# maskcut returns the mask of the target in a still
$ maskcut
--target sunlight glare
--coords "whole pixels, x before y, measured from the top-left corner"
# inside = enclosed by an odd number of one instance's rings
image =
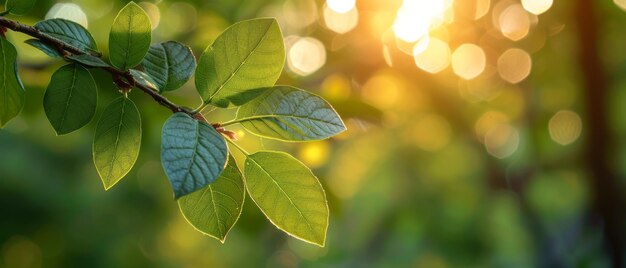
[[[299,75],[306,76],[313,73],[322,67],[326,62],[326,51],[324,45],[318,40],[311,37],[304,37],[294,42],[289,49],[288,56],[288,66],[290,70]]]
[[[551,8],[553,3],[553,0],[522,0],[522,4],[523,6],[527,11],[536,15],[539,15],[545,12]]]
[[[357,9],[352,9],[345,13],[339,13],[331,9],[328,6],[324,8],[323,15],[324,20],[326,27],[335,32],[339,34],[344,34],[351,31],[357,26],[359,18],[359,14]]]
[[[530,55],[525,51],[521,49],[515,48],[511,48],[504,52],[499,58],[497,63],[498,69],[499,74],[502,79],[512,84],[518,83],[527,78],[531,71],[532,65],[532,60]]]
[[[442,71],[448,67],[450,63],[451,54],[450,49],[447,43],[437,38],[431,37],[428,44],[427,48],[423,51],[414,55],[414,59],[417,66],[421,69],[427,72],[434,74],[438,73]]]
[[[529,34],[531,22],[531,18],[525,9],[519,4],[513,4],[508,7],[501,12],[498,18],[498,23],[500,30],[505,37],[513,41],[518,41],[524,38]]]
[[[86,28],[88,28],[88,20],[87,16],[80,6],[73,3],[57,3],[49,10],[45,17],[45,19],[61,18],[75,22],[81,25]]]
[[[489,11],[491,5],[491,1],[489,0],[476,0],[476,7],[474,19],[478,20],[479,19],[485,16]]]
[[[328,7],[337,13],[343,14],[355,9],[356,0],[327,0],[326,2]]]
[[[616,5],[623,10],[626,11],[626,0],[613,0]]]
[[[393,25],[393,31],[397,37],[407,42],[414,42],[428,34],[431,29],[436,27],[444,21],[447,9],[452,5],[452,0],[404,0],[402,5],[397,13],[396,19]]]
[[[485,53],[482,48],[476,45],[467,43],[469,44],[463,44],[456,49],[452,55],[452,67],[454,72],[460,77],[466,80],[470,80],[475,78],[481,74],[485,70],[486,64],[486,57]]]

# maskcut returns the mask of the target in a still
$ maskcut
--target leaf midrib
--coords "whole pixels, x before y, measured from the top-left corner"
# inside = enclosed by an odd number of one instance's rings
[[[120,118],[116,135],[116,139],[113,152],[113,156],[111,160],[109,165],[109,169],[107,179],[110,184],[111,179],[111,175],[114,165],[114,163],[117,159],[117,152],[119,144],[119,140],[121,131],[123,124],[123,118],[125,113],[126,99],[122,99],[122,108],[120,114]]]
[[[304,116],[289,115],[269,114],[267,115],[257,115],[245,117],[237,120],[237,122],[241,123],[249,121],[258,120],[262,120],[268,118],[279,118],[283,117],[297,119],[308,120],[317,122],[330,124],[336,126],[343,126],[339,124],[335,124],[334,122],[325,121],[321,119],[308,117]]]
[[[241,62],[237,67],[230,75],[211,96],[205,103],[211,103],[211,100],[230,82],[235,76],[247,61],[252,54],[257,50],[260,45],[264,42],[268,35],[268,33],[274,23],[273,21],[272,23],[270,23],[262,37],[259,41],[255,46]]]
[[[312,233],[314,235],[316,235],[316,233],[312,226],[307,217],[305,217],[299,207],[295,204],[291,198],[278,183],[265,168],[261,166],[258,162],[251,157],[248,157],[251,161],[255,163],[255,165],[259,167],[272,181],[287,198],[292,205],[304,220],[304,221],[309,229]]]
[[[196,134],[195,135],[195,143],[192,151],[192,155],[189,164],[185,173],[186,174],[185,179],[189,179],[188,178],[187,176],[191,175],[190,172],[194,162],[195,162],[195,159],[197,152],[199,144],[200,130],[200,126],[198,121],[194,120],[193,121],[195,126],[195,130]],[[195,188],[195,176],[192,175],[194,182],[194,186],[193,184],[192,188]]]
[[[64,124],[66,119],[72,97],[76,82],[76,74],[78,67],[74,65],[72,72],[72,80],[71,85],[69,88],[69,94],[68,99],[66,102],[61,119],[61,122],[59,126],[59,130],[60,132],[64,132],[63,127]]]

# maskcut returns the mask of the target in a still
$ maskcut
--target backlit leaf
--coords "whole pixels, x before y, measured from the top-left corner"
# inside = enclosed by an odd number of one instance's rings
[[[170,42],[152,44],[142,63],[142,67],[147,74],[151,76],[156,83],[160,91],[169,91],[177,89],[186,83],[193,74],[196,66],[196,60],[192,53],[191,49],[187,46],[177,42],[169,41]]]
[[[230,155],[227,165],[224,170],[214,182],[197,191],[182,197],[178,201],[179,206],[182,213],[189,223],[201,232],[217,239],[223,243],[228,233],[232,228],[238,219],[241,213],[245,196],[245,189],[242,176],[237,166],[234,158]]]
[[[84,126],[91,121],[95,113],[97,105],[97,86],[92,76],[87,69],[78,64],[69,64],[60,68],[53,74],[44,96],[44,109],[47,117],[58,135],[68,134]]]
[[[0,74],[0,127],[5,126],[8,122],[19,114],[23,107],[25,102],[25,91],[18,74],[16,66],[17,53],[15,48],[9,41],[4,38],[0,38]]]
[[[150,46],[151,38],[151,23],[149,17],[141,7],[132,1],[119,12],[112,25],[109,37],[109,51],[111,63],[117,68],[122,70],[126,70],[137,65],[142,61]]]
[[[237,114],[237,119],[246,129],[255,134],[264,137],[288,141],[306,141],[326,139],[344,131],[346,128],[338,114],[325,100],[318,96],[303,90],[287,86],[277,86],[267,90],[264,94],[240,107]]]
[[[128,173],[135,163],[139,154],[142,134],[140,114],[136,106],[130,99],[123,97],[119,97],[106,107],[97,125],[93,145],[93,157],[96,168],[106,190],[110,189]]]
[[[161,160],[165,171],[174,191],[176,199],[196,191],[203,188],[217,178],[225,167],[227,156],[227,147],[224,138],[210,125],[192,118],[188,115],[184,113],[176,113],[167,120],[163,128],[162,135]]]
[[[216,39],[214,43],[205,50],[200,59],[195,74],[195,82],[197,89],[204,101],[218,107],[239,106],[261,94],[260,88],[273,86],[281,74],[285,59],[285,54],[283,40],[279,26],[275,19],[254,19],[237,23],[228,28]]]
[[[329,211],[324,190],[315,175],[302,163],[288,154],[280,152],[261,151],[250,155],[246,158],[244,176],[247,189],[253,200],[272,223],[280,229],[297,238],[324,247],[328,225]]]

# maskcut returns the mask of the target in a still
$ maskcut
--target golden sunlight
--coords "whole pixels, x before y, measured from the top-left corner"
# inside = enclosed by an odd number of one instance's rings
[[[329,8],[334,11],[341,14],[346,13],[355,8],[356,0],[328,0],[326,1],[328,8]]]
[[[470,80],[475,78],[481,74],[485,70],[486,64],[486,56],[482,48],[476,45],[467,43],[460,46],[456,49],[452,55],[451,61],[454,73],[460,77],[466,80]]]
[[[396,36],[400,39],[407,42],[415,42],[428,34],[430,30],[440,25],[444,21],[446,10],[452,6],[452,0],[431,0],[427,1],[419,0],[404,0],[402,5],[397,13],[396,19],[393,25],[393,30]]]
[[[450,63],[451,54],[450,49],[447,43],[442,40],[437,38],[431,37],[425,50],[419,53],[415,53],[414,58],[416,65],[421,69],[427,72],[434,74],[438,73],[442,71],[448,67]]]
[[[303,38],[299,38],[291,44],[289,44],[287,62],[289,70],[301,76],[306,76],[312,74],[323,66],[326,62],[326,51],[322,42],[315,38],[309,37],[305,37]]]
[[[326,27],[335,32],[339,34],[344,34],[351,31],[357,26],[359,18],[359,14],[357,9],[352,9],[344,13],[340,13],[327,6],[324,8],[323,15],[324,20]]]
[[[626,11],[626,0],[613,0],[616,5],[622,9]]]
[[[539,15],[545,12],[551,8],[553,4],[553,0],[522,0],[522,4],[523,6],[527,11],[536,15]]]

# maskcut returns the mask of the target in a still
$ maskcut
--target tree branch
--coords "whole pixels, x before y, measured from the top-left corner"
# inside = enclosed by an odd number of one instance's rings
[[[27,25],[0,16],[0,27],[23,33],[27,35],[35,38],[47,44],[75,55],[93,55],[92,53],[84,51],[70,44],[58,39],[38,30],[37,28]],[[122,71],[110,66],[106,67],[93,67],[106,70],[108,72],[113,76],[113,80],[117,81],[123,78],[130,86],[134,86],[150,96],[159,104],[169,109],[174,113],[183,112],[188,114],[193,117],[194,113],[172,102],[158,92],[158,89],[141,84],[136,81],[129,71]],[[101,57],[101,53],[97,51],[95,56]]]

